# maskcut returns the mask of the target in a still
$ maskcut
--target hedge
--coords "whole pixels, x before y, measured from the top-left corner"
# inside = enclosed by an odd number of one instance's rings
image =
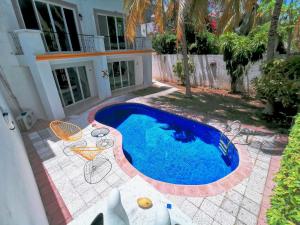
[[[293,225],[300,224],[300,158],[300,112],[296,117],[295,123],[290,132],[288,145],[285,148],[281,162],[281,167],[274,180],[277,184],[274,190],[271,199],[271,206],[267,213],[268,225]]]

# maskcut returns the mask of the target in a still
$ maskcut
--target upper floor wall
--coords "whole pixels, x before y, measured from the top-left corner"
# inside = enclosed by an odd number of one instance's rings
[[[112,0],[108,1],[102,0],[18,0],[11,0],[11,1],[20,29],[36,29],[42,31],[42,36],[45,46],[46,51],[51,52],[66,52],[75,51],[91,52],[95,51],[95,35],[104,36],[105,51],[115,50],[134,49],[139,49],[144,48],[144,38],[137,38],[136,43],[129,43],[125,41],[124,32],[125,34],[125,17],[123,11],[123,0]]]

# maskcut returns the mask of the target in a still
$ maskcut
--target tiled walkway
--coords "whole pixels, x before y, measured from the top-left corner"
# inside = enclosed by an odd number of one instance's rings
[[[131,179],[131,178],[124,173],[117,164],[114,158],[112,149],[105,150],[102,154],[112,162],[112,170],[102,181],[96,184],[89,184],[84,180],[83,173],[83,169],[85,161],[79,156],[75,155],[69,155],[64,152],[65,145],[60,141],[57,140],[49,129],[44,129],[29,134],[29,137],[34,147],[29,153],[33,167],[47,213],[50,224],[64,224],[77,217],[99,200],[104,198],[114,187],[118,187]],[[265,211],[268,201],[263,195],[268,195],[272,187],[270,181],[279,162],[276,158],[259,150],[258,144],[254,142],[246,147],[250,155],[253,166],[250,176],[227,192],[217,195],[209,197],[190,197],[169,195],[165,195],[169,200],[175,204],[188,216],[192,219],[195,224],[212,225],[250,225],[263,224]],[[89,145],[95,145],[97,139],[90,136],[90,132],[94,129],[87,122],[88,111],[79,116],[69,119],[84,128],[84,137]],[[220,128],[221,124],[217,121],[213,121],[209,124]],[[132,100],[144,103],[143,98],[139,98]],[[115,137],[110,133],[107,138],[114,139]],[[56,201],[53,201],[51,195],[55,197]],[[237,142],[242,142],[243,136]]]

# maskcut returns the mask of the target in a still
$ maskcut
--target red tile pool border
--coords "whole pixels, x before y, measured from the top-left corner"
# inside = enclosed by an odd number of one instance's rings
[[[26,147],[28,158],[30,162],[35,179],[37,184],[47,217],[48,219],[49,225],[65,225],[72,221],[73,219],[65,203],[55,185],[52,179],[43,165],[43,164],[36,151],[28,145],[32,145],[31,141],[25,136],[24,140]]]
[[[117,162],[123,171],[131,177],[138,175],[151,184],[158,190],[163,193],[177,195],[182,195],[192,197],[204,197],[209,196],[216,195],[229,190],[241,182],[246,178],[250,176],[252,169],[252,164],[250,156],[245,146],[239,144],[235,144],[236,149],[238,150],[239,156],[239,166],[232,172],[226,176],[212,183],[203,185],[181,185],[168,183],[156,180],[146,176],[140,172],[134,167],[130,163],[126,158],[123,152],[122,147],[122,137],[121,133],[114,128],[110,127],[112,133],[116,138],[116,144],[114,150],[114,155]],[[100,127],[106,126],[94,120],[96,112],[101,109],[108,106],[113,105],[118,103],[111,103],[98,106],[89,111],[88,117],[88,121],[91,125],[95,127],[102,126]]]
[[[281,156],[272,156],[269,168],[267,179],[265,187],[263,194],[263,199],[261,204],[260,211],[258,219],[257,225],[267,225],[267,221],[266,214],[267,210],[270,208],[270,204],[272,192],[276,184],[275,183],[273,180],[273,179],[279,170],[280,168],[280,164]]]

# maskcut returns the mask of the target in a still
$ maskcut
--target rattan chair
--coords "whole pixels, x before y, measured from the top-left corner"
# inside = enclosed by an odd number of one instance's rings
[[[73,142],[78,140],[82,138],[82,129],[78,126],[74,124],[62,121],[56,120],[55,120],[50,123],[50,128],[53,132],[55,135],[55,136],[64,141],[69,142]]]
[[[84,167],[84,177],[87,183],[94,184],[99,182],[111,171],[112,167],[110,160],[100,155],[100,153],[105,150],[103,148],[95,147],[72,147],[71,150],[75,153],[81,156],[85,159],[87,160]]]

